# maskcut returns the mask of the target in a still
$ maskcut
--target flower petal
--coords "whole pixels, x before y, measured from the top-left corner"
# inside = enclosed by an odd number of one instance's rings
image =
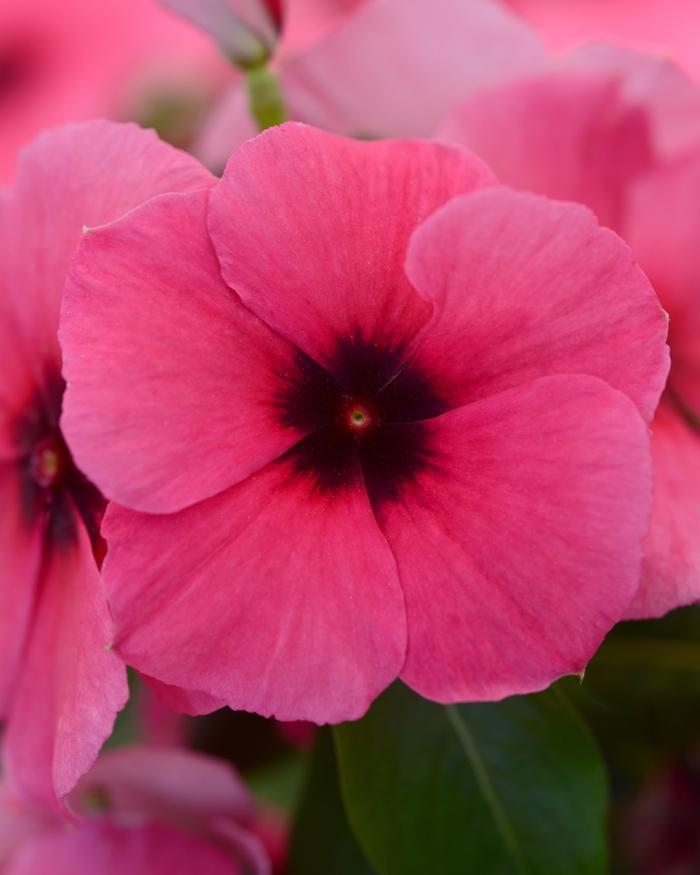
[[[375,504],[378,521],[396,557],[406,601],[409,649],[401,678],[423,696],[440,701],[490,700],[541,689],[563,674],[581,672],[609,628],[622,617],[639,583],[643,540],[648,524],[651,496],[651,466],[648,431],[631,400],[594,377],[569,375],[546,377],[458,409],[420,425],[431,433],[432,463],[405,487],[399,500]],[[394,427],[413,430],[413,424]]]
[[[134,509],[157,513],[176,511],[225,489],[284,453],[306,432],[281,425],[277,398],[300,353],[247,310],[221,279],[218,264],[206,230],[207,192],[159,197],[110,226],[85,234],[66,285],[60,333],[67,382],[61,426],[78,465],[105,495]]]
[[[700,254],[697,249],[700,232],[700,205],[697,198],[700,188],[700,149],[696,148],[682,159],[658,168],[639,179],[630,194],[627,225],[625,234],[640,265],[651,281],[664,307],[669,312],[669,341],[672,351],[672,361],[669,385],[693,411],[696,416],[700,416],[700,299],[698,295],[700,284]]]
[[[14,256],[10,242],[10,224],[9,195],[7,191],[0,191],[0,349],[2,353],[2,365],[0,369],[0,463],[17,459],[22,454],[17,441],[17,421],[36,392],[33,370],[21,337],[17,315],[10,294],[11,276],[8,268]]]
[[[183,688],[204,691],[238,709],[251,710],[285,720],[340,721],[359,717],[377,694],[399,674],[405,651],[404,607],[394,559],[376,524],[357,469],[354,485],[341,492],[322,492],[314,478],[300,470],[291,454],[226,492],[174,515],[148,516],[110,505],[103,526],[110,548],[102,571],[117,625],[116,648],[128,663],[152,677]]]
[[[71,831],[56,830],[27,843],[21,852],[8,868],[6,875],[46,875],[49,871],[53,875],[191,875],[194,871],[212,875],[243,875],[243,871],[223,849],[213,842],[158,824],[123,826],[105,821],[95,821],[81,824]]]
[[[327,36],[303,52],[283,60],[279,69],[291,117],[330,131],[348,136],[393,137],[430,137],[444,114],[457,102],[477,92],[543,69],[547,63],[546,51],[536,31],[497,3],[479,0],[366,0]]]
[[[616,78],[581,74],[559,73],[511,85],[480,95],[457,108],[443,124],[439,136],[473,151],[485,160],[504,184],[562,200],[571,200],[585,204],[595,211],[601,223],[618,231],[626,186],[651,163],[647,118],[643,109],[622,99]]]
[[[254,812],[253,798],[245,783],[229,763],[204,754],[182,749],[155,748],[144,746],[129,746],[110,751],[100,756],[87,774],[83,776],[67,801],[75,812],[85,815],[90,814],[90,798],[96,793],[102,794],[110,812],[156,820],[190,831],[205,831],[211,818],[219,814],[243,823],[250,820]]]
[[[668,350],[664,343],[667,326],[662,309],[648,281],[634,263],[628,248],[615,234],[599,227],[592,213],[579,205],[547,201],[539,197],[499,187],[455,199],[416,231],[408,251],[405,271],[418,291],[435,304],[435,315],[410,366],[440,375],[438,389],[454,407],[551,373],[586,373],[600,377],[635,400],[643,416],[650,422],[668,372]]]
[[[216,698],[200,691],[185,690],[175,686],[169,685],[148,676],[141,674],[143,680],[154,693],[160,703],[167,708],[179,714],[196,715],[208,714],[226,706],[226,700]]]
[[[41,135],[22,152],[14,186],[10,189],[7,250],[12,256],[6,266],[9,291],[38,384],[43,380],[43,369],[49,361],[59,367],[61,361],[56,334],[61,296],[71,258],[85,226],[93,227],[111,221],[145,200],[166,191],[185,191],[209,187],[216,181],[196,160],[160,141],[152,131],[145,131],[134,125],[121,125],[104,121],[94,121],[81,124],[70,124]]]
[[[55,547],[46,558],[36,615],[4,736],[4,757],[9,781],[28,798],[49,808],[61,809],[60,801],[93,763],[103,742],[111,733],[116,713],[123,708],[128,696],[125,666],[111,650],[113,623],[103,590],[87,532],[76,513],[77,544]]]
[[[670,610],[700,600],[700,437],[681,417],[668,400],[662,400],[653,423],[652,451],[654,466],[654,486],[653,507],[650,530],[644,545],[645,555],[642,580],[639,590],[626,614],[628,619],[643,619],[662,616]]]
[[[270,7],[262,0],[161,0],[162,3],[213,37],[226,55],[239,64],[253,64],[263,62],[271,52],[277,39],[280,22],[272,17]]]
[[[43,541],[45,532],[45,520],[42,514],[25,516],[22,511],[25,503],[23,476],[15,463],[0,464],[0,717],[7,717],[8,701],[17,677],[36,596],[37,583],[41,566]]]
[[[343,382],[338,353],[338,342],[358,340],[392,350],[399,362],[409,353],[417,334],[430,317],[431,307],[413,292],[402,271],[405,252],[412,229],[453,195],[492,183],[490,171],[477,159],[458,148],[423,142],[355,142],[292,123],[268,131],[241,147],[231,158],[223,178],[212,192],[208,224],[224,278],[249,308]]]

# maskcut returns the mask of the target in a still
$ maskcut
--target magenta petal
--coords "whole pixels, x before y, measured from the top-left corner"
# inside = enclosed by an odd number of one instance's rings
[[[662,400],[653,423],[652,451],[654,466],[654,491],[652,516],[650,530],[644,545],[645,553],[642,581],[638,592],[626,615],[629,619],[642,619],[661,616],[674,608],[700,600],[700,436],[685,422],[668,401]]]
[[[546,377],[448,413],[420,426],[429,429],[433,450],[430,463],[395,503],[383,504],[377,518],[395,554],[406,599],[409,650],[401,678],[423,696],[440,701],[488,700],[542,689],[561,675],[581,672],[610,627],[620,619],[638,587],[643,540],[648,524],[651,496],[651,468],[648,431],[632,401],[596,378],[575,375]]]
[[[221,279],[217,261],[206,230],[207,192],[157,198],[112,225],[85,234],[66,285],[60,333],[67,382],[61,426],[79,467],[109,497],[136,509],[151,512],[172,512],[217,493],[281,455],[305,433],[299,429],[281,426],[276,394],[284,384],[282,375],[292,370],[298,351],[249,312]],[[109,345],[105,345],[105,326],[109,331]]]
[[[41,370],[47,361],[61,362],[56,335],[61,294],[71,258],[85,226],[92,227],[111,221],[145,200],[166,191],[187,191],[211,186],[215,180],[196,160],[160,141],[152,131],[145,131],[134,125],[121,125],[104,121],[95,121],[82,124],[71,124],[43,134],[22,152],[16,179],[10,192],[8,234],[8,249],[14,256],[7,267],[9,286],[31,361],[39,369],[37,380],[44,379]]]
[[[4,751],[8,778],[26,797],[53,808],[93,763],[103,742],[111,733],[115,717],[128,698],[126,671],[122,662],[110,649],[114,625],[103,592],[88,535],[81,521],[76,516],[77,542],[74,546],[56,547],[46,560],[37,610],[4,737]]]
[[[169,685],[143,674],[140,676],[154,693],[159,701],[167,708],[179,714],[197,715],[208,714],[225,706],[226,701],[198,691],[185,690],[175,686]]]
[[[404,275],[403,260],[412,229],[455,194],[471,191],[493,181],[489,170],[477,159],[458,148],[425,142],[356,142],[292,123],[272,129],[247,143],[234,154],[221,181],[212,192],[208,224],[225,280],[255,313],[340,379],[338,364],[338,343],[360,338],[405,357],[431,314],[431,307],[414,292]]]
[[[392,554],[378,529],[357,470],[354,486],[340,492],[324,492],[287,457],[218,496],[173,515],[149,516],[110,505],[103,526],[110,548],[102,571],[117,625],[116,648],[130,665],[168,684],[209,693],[237,709],[251,710],[285,720],[308,719],[319,723],[359,718],[374,697],[399,674],[405,655],[405,624],[403,598]]]
[[[632,398],[650,422],[668,372],[667,322],[651,286],[635,264],[627,246],[613,233],[599,227],[592,213],[579,205],[555,202],[502,187],[454,199],[415,232],[407,255],[406,272],[417,290],[435,304],[435,315],[410,366],[441,374],[439,388],[449,406],[457,406],[551,373],[585,373],[600,377]]]
[[[22,508],[23,478],[16,464],[0,464],[0,718],[7,716],[8,702],[21,660],[36,595],[36,586],[41,565],[44,530],[44,519],[40,516],[31,521],[23,519]]]
[[[82,823],[71,831],[56,830],[27,843],[21,852],[8,868],[5,875],[121,875],[192,875],[199,872],[208,875],[243,875],[242,870],[224,850],[212,842],[159,824],[124,826],[104,821]]]

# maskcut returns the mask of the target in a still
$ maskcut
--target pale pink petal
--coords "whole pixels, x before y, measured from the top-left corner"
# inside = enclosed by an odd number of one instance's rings
[[[274,20],[266,3],[261,0],[159,0],[162,4],[182,16],[213,37],[227,56],[237,63],[244,64],[252,64],[262,62],[271,52],[277,39],[279,22]]]
[[[26,494],[25,479],[16,463],[0,463],[0,719],[7,716],[8,704],[21,662],[36,595],[37,583],[41,566],[45,531],[45,521],[41,514],[34,514],[33,495]]]
[[[457,108],[440,128],[439,137],[466,147],[485,159],[502,183],[562,200],[582,202],[595,211],[601,223],[618,231],[626,188],[632,178],[644,170],[651,162],[646,115],[642,108],[621,99],[619,85],[614,78],[558,73],[512,85],[476,97]]]
[[[219,759],[187,750],[136,746],[119,748],[102,755],[69,796],[67,802],[78,814],[89,815],[92,798],[99,797],[109,812],[122,815],[138,815],[143,818],[156,819],[179,828],[204,832],[211,818],[221,814],[240,822],[246,822],[253,817],[253,799],[246,785],[231,765]]]
[[[4,875],[6,871],[4,867],[16,854],[19,849],[29,840],[57,826],[57,819],[53,814],[41,808],[28,805],[21,799],[5,784],[0,784],[0,870]]]
[[[395,555],[406,600],[409,648],[401,678],[420,694],[439,701],[490,700],[541,689],[563,674],[580,673],[610,627],[620,619],[638,587],[644,535],[648,525],[651,497],[651,466],[648,431],[631,400],[594,377],[568,375],[545,377],[450,412],[427,423],[392,426],[409,431],[420,427],[427,436],[428,462],[412,481],[407,482],[396,500],[375,503],[378,521]]]
[[[278,336],[246,308],[221,278],[218,263],[206,230],[207,192],[158,197],[113,225],[85,234],[71,271],[62,308],[60,338],[64,354],[64,373],[68,383],[61,425],[77,464],[107,497],[147,512],[172,512],[219,492],[281,455],[310,429],[281,425],[277,393],[286,386],[283,375],[294,370],[299,351]]]
[[[123,708],[128,696],[125,666],[111,650],[113,624],[104,594],[87,532],[76,513],[76,543],[55,542],[45,560],[45,569],[40,582],[40,596],[30,638],[4,736],[4,754],[9,782],[28,798],[51,808],[60,807],[60,802],[93,763],[103,742],[111,733],[116,713]]]
[[[581,47],[560,59],[560,66],[565,69],[615,76],[619,80],[622,96],[628,101],[643,108],[650,118],[650,133],[655,152],[660,158],[669,159],[677,157],[696,144],[700,138],[700,86],[689,78],[671,59],[668,54],[653,54],[622,47],[618,44],[595,42]]]
[[[354,719],[364,713],[372,699],[396,677],[404,661],[405,633],[403,599],[392,554],[378,529],[361,482],[358,461],[352,462],[353,482],[345,488],[326,490],[305,467],[305,458],[296,451],[226,492],[175,515],[149,516],[110,505],[103,526],[110,547],[102,570],[117,624],[116,649],[132,666],[169,684],[207,692],[228,702],[229,706],[286,719],[308,719],[320,722]]]
[[[118,125],[104,120],[68,126],[44,133],[23,151],[8,206],[7,249],[10,259],[6,266],[8,288],[30,359],[41,383],[45,363],[52,362],[60,368],[60,353],[56,336],[61,295],[71,258],[85,226],[93,227],[111,221],[147,199],[166,191],[188,191],[212,186],[214,179],[196,160],[158,140],[154,132],[143,130],[134,125]]]
[[[652,516],[650,530],[644,545],[645,553],[642,581],[638,592],[626,615],[629,619],[641,619],[661,616],[676,607],[700,600],[700,435],[687,424],[668,400],[662,400],[653,423],[652,451],[654,466],[654,491]]]
[[[249,110],[249,97],[245,83],[241,81],[228,90],[197,133],[192,146],[192,153],[209,168],[220,176],[233,152],[245,142],[258,134],[259,128]]]
[[[282,54],[299,53],[307,49],[333,29],[344,25],[346,17],[362,4],[372,2],[372,0],[286,0],[283,4],[283,31],[279,50]]]
[[[212,842],[159,824],[124,826],[114,823],[97,821],[84,823],[71,830],[56,830],[28,843],[3,875],[114,875],[192,875],[199,872],[208,875],[244,875],[243,871],[228,853]]]
[[[253,875],[272,875],[272,863],[266,846],[261,838],[251,830],[258,824],[254,822],[249,828],[245,828],[229,818],[218,816],[211,819],[209,826],[210,835],[215,836],[229,847],[237,859],[245,863],[246,871]]]
[[[489,170],[477,159],[457,147],[411,141],[368,143],[347,140],[294,123],[267,131],[237,150],[211,196],[209,227],[225,280],[252,310],[344,383],[342,343],[350,347],[360,341],[392,354],[386,356],[389,369],[402,362],[414,344],[416,335],[429,319],[432,307],[414,293],[403,272],[403,260],[412,229],[453,195],[492,183]]]
[[[588,0],[506,0],[512,7],[520,12],[540,30],[550,48],[558,52],[591,40],[604,38],[613,42],[618,50],[623,46],[643,52],[658,52],[666,58],[673,58],[687,70],[696,80],[700,82],[700,63],[697,47],[700,30],[700,8],[695,0],[606,0],[599,2]]]
[[[326,37],[298,55],[290,55],[280,63],[280,77],[291,117],[336,133],[352,136],[391,137],[429,137],[445,113],[456,103],[477,92],[546,68],[548,61],[537,32],[496,2],[481,0],[368,0],[343,19]]]
[[[10,260],[13,256],[10,237],[9,195],[7,191],[0,191],[0,348],[2,355],[0,370],[0,463],[17,459],[20,454],[17,439],[17,421],[29,401],[33,399],[36,390],[30,358],[21,337],[17,316],[10,294],[11,275]]]
[[[700,413],[700,268],[700,150],[696,149],[683,159],[657,169],[638,180],[631,192],[625,234],[640,265],[651,281],[664,307],[670,313],[669,340],[672,351],[672,365],[668,383],[696,415]]]
[[[552,201],[500,187],[455,199],[415,232],[408,254],[405,270],[416,289],[435,304],[435,317],[406,373],[415,369],[441,374],[438,389],[449,406],[461,405],[549,373],[585,373],[600,377],[632,398],[650,422],[668,372],[668,350],[664,343],[667,324],[655,294],[624,243],[610,231],[599,227],[592,212],[578,205]]]
[[[225,706],[227,701],[213,697],[206,693],[184,689],[167,684],[142,674],[141,677],[163,705],[178,714],[197,715],[208,714]]]

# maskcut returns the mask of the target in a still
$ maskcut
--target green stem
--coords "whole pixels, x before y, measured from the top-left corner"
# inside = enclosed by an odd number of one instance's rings
[[[265,63],[247,68],[245,73],[248,92],[250,110],[256,120],[261,131],[273,126],[280,124],[286,120],[286,113],[283,99],[278,80],[275,74]]]

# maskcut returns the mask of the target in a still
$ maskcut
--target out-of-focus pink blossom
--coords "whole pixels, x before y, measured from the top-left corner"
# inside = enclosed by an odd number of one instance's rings
[[[369,138],[392,137],[429,137],[444,114],[458,101],[478,91],[547,67],[547,55],[535,31],[492,0],[366,0],[344,15],[321,37],[303,47],[303,35],[282,45],[275,63],[289,116],[339,134]],[[228,93],[201,132],[194,151],[209,166],[221,170],[234,149],[256,132],[241,84]]]
[[[415,141],[361,143],[289,123],[242,146],[213,192],[157,198],[117,222],[84,235],[66,288],[61,330],[68,386],[62,422],[77,460],[112,499],[103,528],[110,545],[103,573],[117,625],[115,649],[152,678],[285,720],[338,721],[358,717],[397,675],[423,695],[441,701],[492,699],[543,688],[562,673],[579,672],[636,592],[651,495],[648,428],[667,374],[666,322],[655,295],[619,238],[598,226],[590,210],[496,187],[487,167],[462,149]]]
[[[636,618],[662,615],[674,607],[700,599],[700,355],[700,254],[697,247],[700,236],[700,147],[695,152],[640,177],[631,189],[624,232],[638,261],[649,277],[669,315],[669,340],[672,363],[667,389],[653,425],[654,437],[655,487],[652,525],[646,545],[645,574],[640,592],[630,611],[630,616]]]
[[[558,52],[568,50],[585,42],[598,39],[606,39],[629,48],[667,54],[700,83],[700,54],[697,49],[700,36],[700,5],[694,0],[589,0],[504,0],[510,7],[520,12],[541,31],[551,49]]]
[[[0,860],[3,875],[135,875],[187,875],[200,871],[212,875],[270,875],[271,865],[263,844],[251,830],[257,819],[249,791],[230,765],[209,757],[182,750],[168,750],[133,747],[119,749],[100,758],[67,799],[74,817],[70,819],[27,804],[3,787],[0,791]]]
[[[520,188],[585,203],[627,239],[670,316],[669,340],[672,362],[669,384],[652,426],[655,486],[652,522],[646,543],[643,582],[627,616],[633,618],[656,616],[700,598],[700,440],[697,433],[700,416],[700,300],[700,262],[697,244],[700,232],[700,90],[669,63],[600,44],[563,61],[566,71],[527,81],[479,96],[457,108],[441,127],[442,137],[469,147],[486,159],[504,182]]]
[[[70,260],[84,228],[110,221],[148,198],[166,191],[194,190],[211,184],[212,178],[194,159],[160,142],[153,133],[104,121],[67,126],[43,135],[22,153],[16,181],[0,198],[0,346],[3,356],[0,371],[0,556],[0,712],[5,720],[4,751],[8,778],[18,790],[48,806],[56,804],[92,764],[128,694],[124,664],[110,648],[114,627],[97,568],[105,549],[98,530],[106,502],[74,464],[59,428],[64,383],[61,374],[61,355],[56,336],[61,295]]]
[[[18,150],[44,129],[68,121],[78,121],[97,116],[125,119],[144,111],[144,105],[163,94],[171,97],[174,92],[210,94],[232,76],[213,44],[206,37],[158,7],[152,0],[4,0],[0,4],[0,183],[8,183],[14,175]]]
[[[272,52],[279,35],[282,22],[279,4],[270,0],[160,0],[164,5],[190,21],[214,38],[224,52],[235,62],[242,65],[251,65],[264,62]]]
[[[243,66],[250,66],[264,62],[281,47],[283,53],[305,49],[324,36],[347,12],[369,0],[159,0],[163,5],[187,19],[213,38],[233,62]]]

